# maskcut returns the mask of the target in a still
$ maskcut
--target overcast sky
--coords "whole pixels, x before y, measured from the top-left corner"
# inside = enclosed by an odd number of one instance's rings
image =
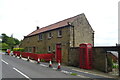
[[[117,42],[118,44],[118,1],[120,0],[0,0],[0,35],[1,33],[5,33],[9,36],[11,36],[12,33],[14,35],[12,36],[19,39],[20,40],[24,38],[22,37],[27,35],[36,29],[36,26],[43,27],[65,19],[71,17],[75,16],[79,14],[84,13],[86,16],[90,24],[94,30],[95,32],[95,46],[114,46]]]

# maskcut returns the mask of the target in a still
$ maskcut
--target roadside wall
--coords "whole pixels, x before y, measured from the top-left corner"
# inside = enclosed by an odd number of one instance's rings
[[[106,65],[106,60],[107,62],[106,58],[107,60],[106,56],[106,52],[104,48],[100,48],[94,47],[93,50],[93,69],[96,69],[101,71],[106,72],[107,66]]]
[[[68,65],[78,67],[79,65],[79,47],[73,47],[69,49],[69,56],[68,61]]]
[[[116,47],[93,47],[93,65],[92,63],[93,69],[99,70],[105,72],[107,72],[107,63],[106,52],[112,50],[116,50]],[[68,58],[69,58],[68,62],[69,60],[68,65],[72,66],[79,67],[79,63],[80,65],[79,60],[79,52],[80,54],[79,50],[80,51],[79,47],[73,47],[75,48],[70,48],[69,51],[69,55]]]

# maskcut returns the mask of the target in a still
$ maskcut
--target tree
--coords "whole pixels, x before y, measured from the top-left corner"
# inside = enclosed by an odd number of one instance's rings
[[[8,36],[4,33],[3,33],[1,37],[2,37],[2,43],[7,43]]]
[[[20,41],[18,39],[14,38],[15,44],[16,45],[20,44]]]
[[[8,38],[6,43],[8,44],[11,49],[15,46],[15,42],[14,38],[8,37],[10,38]]]
[[[9,47],[9,45],[5,43],[0,43],[0,49],[8,49]]]
[[[11,37],[7,36],[4,32],[1,36],[2,38],[2,43],[5,43],[1,45],[5,45],[3,46],[7,45],[8,47],[6,48],[10,47],[8,48],[13,49],[14,46],[20,44],[20,41],[18,39],[14,38],[13,37],[12,35]]]

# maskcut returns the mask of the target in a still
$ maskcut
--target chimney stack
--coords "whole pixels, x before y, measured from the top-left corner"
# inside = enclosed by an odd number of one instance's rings
[[[39,26],[37,26],[37,31],[39,28]]]

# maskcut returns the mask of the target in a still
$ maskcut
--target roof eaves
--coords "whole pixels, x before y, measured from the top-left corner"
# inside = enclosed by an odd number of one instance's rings
[[[36,34],[32,34],[33,32],[37,31],[36,30],[29,34],[29,35],[23,37],[27,37],[25,38],[29,37],[34,36],[41,33],[46,32],[57,29],[69,26],[67,25],[65,25],[57,28],[56,28],[48,30],[41,32],[36,33]],[[31,33],[32,35],[30,35]]]
[[[51,27],[52,28],[51,26],[53,26],[57,24],[62,23],[62,22],[64,23],[63,25],[61,27],[61,25],[58,27],[51,29],[45,30],[45,31],[43,29],[43,32],[45,32],[51,30],[58,28],[65,26],[66,26],[66,24],[68,25],[68,23],[69,22],[73,22],[78,16],[83,15],[85,14],[83,13],[78,15],[77,15],[73,17],[68,18],[60,21],[52,24],[45,27],[39,28],[41,29],[36,30],[31,33],[27,35],[28,36],[26,37],[31,36],[41,33],[40,31],[39,33],[40,30],[45,28]],[[67,21],[67,20],[69,21],[66,23],[65,23],[64,22],[65,22]],[[37,32],[37,31],[38,31],[39,32]],[[35,32],[36,32],[36,33],[35,34]]]

